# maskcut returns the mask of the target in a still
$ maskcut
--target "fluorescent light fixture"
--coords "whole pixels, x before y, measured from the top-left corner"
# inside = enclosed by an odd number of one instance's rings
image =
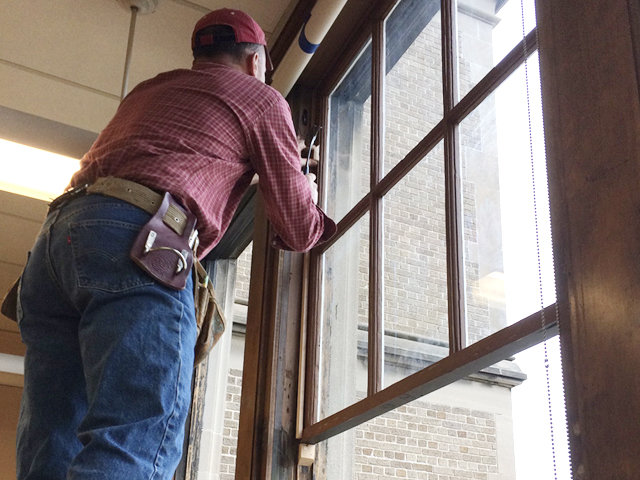
[[[8,192],[39,199],[49,201],[63,193],[72,176],[79,168],[79,160],[16,143],[0,139],[0,189]]]

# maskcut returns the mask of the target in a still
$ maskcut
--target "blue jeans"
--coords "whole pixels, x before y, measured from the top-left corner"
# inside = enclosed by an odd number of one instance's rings
[[[17,435],[17,467],[19,480],[106,479],[171,479],[181,456],[185,422],[189,410],[196,330],[191,279],[183,291],[174,291],[157,283],[129,259],[129,250],[140,228],[150,218],[147,213],[125,202],[99,195],[90,195],[73,200],[48,216],[32,250],[22,277],[18,315],[21,334],[26,346],[24,389]]]

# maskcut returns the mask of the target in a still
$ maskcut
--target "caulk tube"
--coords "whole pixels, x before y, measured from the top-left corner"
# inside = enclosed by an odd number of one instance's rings
[[[345,5],[347,0],[318,0],[311,12],[310,16],[304,24],[297,39],[292,43],[272,76],[271,86],[277,90],[286,97],[308,63],[311,57]]]

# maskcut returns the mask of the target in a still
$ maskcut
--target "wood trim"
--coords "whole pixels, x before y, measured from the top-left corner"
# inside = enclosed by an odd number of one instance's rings
[[[256,209],[250,285],[250,292],[248,305],[241,401],[237,449],[237,453],[236,472],[237,478],[265,478],[260,476],[265,469],[265,463],[269,459],[264,455],[270,445],[267,413],[271,408],[269,402],[270,394],[267,390],[273,383],[271,377],[270,350],[273,334],[269,320],[271,309],[272,289],[277,287],[272,280],[273,249],[269,246],[269,229],[263,201],[259,192]]]
[[[24,375],[12,373],[4,372],[0,372],[0,385],[8,386],[13,387],[24,387]]]
[[[462,185],[459,138],[457,125],[451,125],[446,133],[444,150],[445,156],[445,205],[446,227],[447,273],[447,285],[449,332],[449,344],[450,354],[463,349],[467,346],[467,336],[465,280],[464,257],[464,226],[462,200]]]
[[[542,328],[541,311],[532,315],[481,340],[384,389],[372,396],[366,398],[310,426],[303,431],[302,442],[314,444],[353,428],[371,419],[390,411],[436,390],[468,376],[535,345],[558,334],[556,321],[549,322]],[[545,318],[555,318],[555,304],[545,308]]]
[[[254,436],[254,450],[260,454],[254,461],[252,468],[253,478],[270,479],[274,460],[274,445],[276,426],[276,412],[278,381],[278,345],[280,341],[280,319],[278,313],[278,301],[283,292],[281,279],[279,277],[283,252],[273,249],[268,244],[266,259],[264,296],[262,300],[262,321],[259,355],[260,361],[258,373],[259,377],[256,399],[258,414],[255,420],[257,426]],[[267,239],[272,238],[271,229],[267,222]]]
[[[459,95],[457,40],[457,0],[442,0],[441,5],[441,36],[442,38],[441,43],[443,68],[442,72],[443,78],[443,106],[445,119],[447,118],[452,109],[457,103]]]
[[[307,323],[308,333],[306,349],[305,370],[305,389],[303,423],[303,428],[317,421],[317,411],[318,405],[317,401],[319,393],[320,353],[319,349],[321,338],[321,316],[320,312],[321,306],[322,273],[321,264],[323,250],[316,249],[309,252],[309,276],[308,280],[309,290],[308,298]],[[326,155],[327,145],[327,128],[323,128],[321,135],[321,159],[318,172],[319,194],[319,204],[324,205],[326,192],[325,181],[327,177],[327,159]],[[318,114],[320,125],[328,125],[329,117],[329,99],[324,95],[321,99],[321,108]]]
[[[384,355],[383,346],[384,325],[383,310],[383,242],[383,199],[375,195],[369,195],[371,203],[369,250],[369,313],[368,350],[368,395],[373,395],[382,389],[382,383]],[[372,67],[371,71],[372,79],[371,131],[370,190],[373,191],[383,175],[384,165],[384,109],[385,55],[385,25],[383,20],[374,22],[372,36]]]
[[[640,1],[636,0],[627,0],[629,15],[629,27],[630,25],[632,43],[635,60],[636,80],[640,97]]]
[[[0,330],[0,353],[10,354],[11,355],[24,356],[26,352],[26,347],[22,341],[20,333],[6,330]]]
[[[298,386],[296,409],[296,423],[295,432],[296,438],[300,438],[305,424],[304,416],[305,412],[306,387],[307,383],[306,371],[308,344],[309,305],[310,291],[309,285],[312,284],[310,274],[310,260],[311,252],[304,253],[302,279],[301,305],[300,324],[299,347]]]
[[[638,352],[638,312],[640,308],[640,201],[640,168],[640,93],[638,89],[638,60],[627,0],[538,0],[539,49],[550,202],[566,406],[573,478],[577,480],[636,479],[640,470],[638,419],[640,415],[640,356]]]
[[[262,372],[258,373],[263,380],[263,400],[258,399],[257,403],[263,410],[261,424],[262,431],[257,431],[261,458],[259,462],[260,478],[293,478],[297,472],[297,446],[296,423],[303,410],[299,410],[297,379],[304,378],[304,354],[301,350],[301,326],[305,319],[305,293],[308,281],[305,277],[310,255],[276,250],[268,247],[265,277],[265,297],[262,304],[262,320],[264,332],[261,339],[260,352]],[[307,109],[310,125],[323,123],[311,120],[317,118],[317,106],[312,94],[308,89],[298,89],[292,101],[292,110],[297,113],[298,132],[303,128],[301,110]],[[318,179],[321,188],[325,173],[322,161]],[[319,143],[327,142],[323,136]],[[268,233],[267,238],[273,236]]]
[[[322,254],[311,251],[309,259],[309,284],[307,336],[305,375],[305,392],[303,422],[303,429],[317,421],[318,415],[319,382],[321,363],[320,353],[321,331],[321,301],[322,279],[321,264]]]
[[[279,256],[279,268],[272,282],[278,285],[277,299],[274,303],[273,315],[274,319],[274,337],[272,358],[273,372],[271,411],[269,413],[269,429],[272,433],[271,445],[267,453],[271,460],[270,464],[265,461],[265,479],[295,478],[297,470],[297,460],[298,444],[296,435],[298,378],[298,372],[301,368],[300,343],[301,329],[302,303],[304,284],[303,278],[306,255],[292,252],[282,252]]]

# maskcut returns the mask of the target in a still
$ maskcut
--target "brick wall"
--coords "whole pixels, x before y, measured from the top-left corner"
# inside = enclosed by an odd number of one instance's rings
[[[395,478],[403,478],[433,480],[473,479],[486,480],[489,473],[497,473],[497,437],[494,415],[486,412],[416,401],[374,419],[356,430],[354,478],[358,480],[377,480]]]
[[[242,380],[242,370],[234,369],[230,369],[227,383],[226,406],[224,414],[224,424],[222,454],[220,465],[220,480],[233,480],[235,477],[235,467],[239,420],[241,390]]]
[[[467,479],[490,480],[489,474],[498,474],[498,447],[495,414],[485,411],[439,404],[422,400],[417,400],[378,417],[354,429],[353,453],[346,452],[348,457],[353,459],[351,471],[355,480],[412,479],[437,480],[462,480]],[[228,378],[224,436],[222,450],[220,480],[234,480],[242,371],[230,368]],[[318,447],[317,478],[330,480],[327,471],[327,459],[331,459],[331,444],[325,442]]]
[[[251,269],[252,251],[252,242],[237,259],[237,271],[235,291],[235,296],[237,299],[248,300],[249,292],[249,286]]]

